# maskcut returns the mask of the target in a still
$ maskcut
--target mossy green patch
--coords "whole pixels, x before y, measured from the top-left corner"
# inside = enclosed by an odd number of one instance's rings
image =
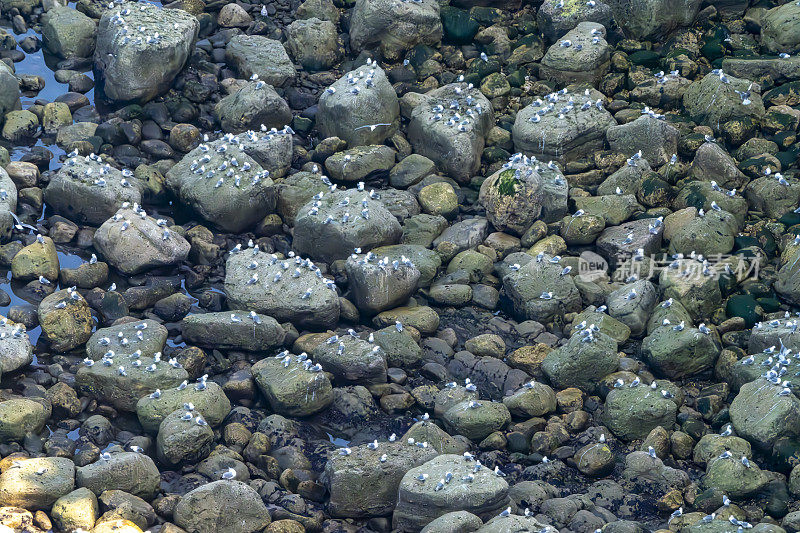
[[[512,196],[516,194],[517,180],[515,177],[515,171],[511,169],[504,170],[498,178],[496,185],[499,193],[503,196]]]

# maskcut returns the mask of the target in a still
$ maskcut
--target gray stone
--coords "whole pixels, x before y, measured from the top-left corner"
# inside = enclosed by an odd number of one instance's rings
[[[677,153],[678,130],[664,120],[658,119],[646,114],[633,121],[623,125],[609,127],[606,133],[607,139],[612,150],[631,155],[641,150],[642,157],[655,166],[659,166],[670,161],[672,155]]]
[[[398,441],[379,443],[377,449],[370,449],[366,444],[352,447],[349,456],[331,452],[325,467],[325,474],[330,494],[329,510],[332,516],[352,518],[384,516],[392,512],[396,506],[398,489],[403,476],[412,468],[418,466],[435,457],[438,452],[431,446],[424,448]],[[381,459],[385,454],[385,460]]]
[[[539,99],[518,112],[512,130],[514,145],[516,150],[543,160],[557,160],[563,162],[581,158],[603,147],[607,128],[617,125],[612,115],[603,107],[597,108],[596,101],[605,97],[597,90],[590,90],[588,97],[582,92],[568,92],[562,95],[557,95],[558,100],[553,103],[554,108],[548,111],[548,104]],[[564,119],[559,118],[560,111],[571,98],[575,101],[572,110],[564,114]],[[585,102],[591,104],[583,110]],[[535,116],[539,117],[537,122],[532,121]]]
[[[352,48],[357,51],[380,45],[381,54],[388,59],[395,60],[399,58],[402,52],[409,50],[419,44],[434,46],[441,40],[443,32],[440,16],[439,3],[435,0],[422,0],[418,2],[398,2],[394,0],[357,0],[354,7],[350,24],[350,39]]]
[[[735,161],[722,146],[716,143],[706,142],[697,149],[690,170],[691,174],[701,180],[708,180],[712,177],[720,187],[731,188],[742,188],[749,180],[738,168]]]
[[[62,58],[89,57],[93,54],[95,47],[96,28],[95,23],[91,18],[71,7],[62,7],[58,6],[48,11],[42,16],[42,34],[44,46],[55,55]]]
[[[316,267],[312,270],[313,263],[307,260],[292,260],[278,261],[274,255],[246,249],[239,253],[232,254],[226,264],[225,290],[229,305],[233,309],[251,310],[274,317],[278,321],[289,321],[299,327],[332,327],[339,319],[339,304],[337,292],[328,286]],[[300,271],[299,276],[294,278],[295,268]],[[305,298],[307,289],[311,289],[311,294]]]
[[[641,279],[625,285],[610,293],[606,299],[609,315],[623,323],[629,327],[632,335],[638,336],[645,332],[648,319],[658,300],[658,290],[649,280]]]
[[[304,69],[311,71],[327,70],[339,61],[341,54],[336,26],[332,21],[318,19],[314,18],[294,20],[286,29],[287,35],[286,46],[296,61],[302,65]]]
[[[544,35],[548,42],[553,42],[574,28],[580,23],[585,21],[598,23],[608,28],[612,21],[612,15],[611,8],[603,2],[595,2],[592,6],[580,0],[564,0],[563,7],[555,7],[559,4],[559,0],[545,0],[538,10],[536,16],[539,29]]]
[[[770,51],[774,53],[793,53],[800,50],[800,31],[797,26],[800,19],[800,6],[790,2],[769,10],[761,16],[761,42]]]
[[[569,387],[576,387],[587,392],[595,390],[600,380],[617,369],[619,365],[619,358],[617,354],[617,342],[602,332],[593,332],[593,340],[586,343],[584,333],[577,333],[572,336],[565,345],[551,351],[545,356],[541,366],[542,370],[554,387],[561,389]]]
[[[613,389],[607,394],[603,416],[603,420],[606,425],[618,438],[628,441],[635,439],[643,439],[655,428],[659,426],[671,430],[676,421],[676,415],[678,407],[675,400],[666,398],[662,395],[662,390],[669,390],[670,382],[655,381],[657,385],[655,389],[643,384],[635,387],[627,383],[618,388]]]
[[[759,84],[746,79],[737,78],[731,75],[726,75],[727,82],[723,82],[717,74],[709,73],[703,78],[692,83],[684,93],[683,102],[686,111],[694,121],[712,128],[715,132],[719,132],[722,124],[732,119],[750,118],[757,122],[763,117],[764,111]],[[751,92],[747,106],[738,92]]]
[[[11,507],[23,507],[30,510],[49,509],[54,502],[74,489],[75,465],[71,459],[60,457],[37,457],[39,458],[17,460],[0,474],[0,505]]]
[[[78,487],[85,487],[91,490],[97,496],[107,490],[121,490],[149,501],[159,491],[160,478],[159,471],[152,459],[144,453],[113,451],[109,459],[100,459],[93,463],[76,469],[75,481]]]
[[[202,415],[203,419],[212,427],[220,426],[231,410],[231,405],[221,386],[209,380],[204,387],[190,385],[180,390],[174,387],[162,390],[158,398],[154,398],[150,395],[140,398],[136,405],[136,413],[139,421],[145,431],[152,433],[157,433],[161,422],[171,413],[179,409],[186,403],[194,404],[196,415]]]
[[[262,81],[249,82],[234,92],[221,99],[214,108],[215,115],[219,120],[223,130],[227,132],[240,133],[249,130],[258,130],[263,126],[270,128],[281,128],[287,125],[293,118],[287,102],[277,94],[272,86]]]
[[[14,441],[21,441],[29,433],[38,434],[44,426],[45,422],[51,415],[51,409],[48,402],[39,402],[31,399],[19,398],[12,398],[0,403],[0,442],[6,443]]]
[[[427,93],[420,103],[413,108],[407,134],[415,152],[430,158],[440,170],[459,182],[466,182],[477,172],[485,143],[485,137],[494,124],[494,115],[492,105],[477,88],[469,89],[466,83],[453,83],[439,88]],[[457,113],[461,116],[460,122],[452,117]],[[441,115],[441,119],[436,119],[436,115]]]
[[[550,256],[544,255],[541,260],[537,259],[530,261],[504,276],[501,298],[507,298],[513,312],[521,320],[529,319],[545,322],[556,316],[566,313],[580,310],[581,299],[580,294],[571,276],[562,274],[564,266],[557,263],[553,263]]]
[[[270,515],[258,492],[243,482],[232,480],[219,480],[201,486],[184,495],[180,500],[174,511],[174,520],[177,525],[185,530],[200,533],[212,533],[220,531],[236,531],[240,533],[252,533],[263,530],[271,521]]]
[[[609,3],[613,11],[614,19],[630,37],[637,39],[656,39],[665,36],[677,28],[688,25],[693,21],[698,12],[700,0],[639,0],[634,2],[626,0],[610,0]]]
[[[730,416],[733,427],[738,435],[748,440],[756,447],[762,450],[770,450],[777,439],[784,436],[793,437],[800,435],[800,402],[794,394],[780,395],[782,388],[769,382],[765,379],[760,378],[742,386],[739,392],[730,405]]]
[[[405,304],[418,287],[421,272],[410,261],[401,263],[399,259],[391,260],[384,262],[383,256],[375,256],[358,255],[349,257],[345,264],[349,285],[352,291],[354,301],[359,311],[373,314]]]
[[[185,11],[177,9],[163,9],[152,4],[144,4],[133,9],[122,5],[106,11],[99,22],[94,60],[96,77],[106,97],[113,102],[134,102],[143,103],[168,90],[177,74],[182,69],[190,54],[199,30],[199,22],[194,16]],[[145,27],[144,32],[136,32],[143,37],[123,35],[123,28],[138,28]],[[147,36],[152,37],[156,32],[161,36],[153,43],[147,43]],[[114,24],[113,17],[123,17],[125,24]],[[120,15],[125,10],[128,15]]]
[[[21,326],[6,319],[0,320],[0,376],[17,370],[30,364],[33,360],[33,352],[29,336],[25,332],[14,331]]]
[[[273,318],[266,315],[240,313],[219,312],[215,313],[195,314],[185,317],[181,323],[183,338],[190,344],[223,350],[264,351],[283,345],[286,333],[279,323]]]
[[[226,60],[238,73],[240,77],[248,79],[257,73],[258,79],[274,87],[282,87],[294,81],[296,74],[294,67],[284,47],[279,41],[256,35],[235,35],[228,43],[225,53]]]
[[[86,356],[96,362],[109,352],[113,353],[107,356],[111,358],[116,357],[123,361],[127,361],[131,359],[150,358],[154,354],[163,350],[168,336],[167,328],[152,319],[148,319],[141,321],[133,321],[97,329],[86,343]]]
[[[189,253],[190,245],[180,234],[159,225],[156,219],[147,216],[141,208],[137,211],[128,207],[123,207],[111,218],[102,224],[95,233],[93,239],[94,246],[104,257],[109,264],[126,274],[131,275],[162,266],[174,266],[185,260]]]
[[[190,152],[166,173],[166,185],[177,195],[181,202],[190,206],[205,219],[230,232],[239,232],[261,220],[275,209],[275,191],[270,169],[262,167],[258,161],[274,164],[278,169],[284,169],[282,157],[270,158],[264,155],[270,145],[285,148],[287,135],[280,133],[271,133],[263,135],[253,133],[236,137],[228,136],[200,146]],[[232,176],[226,174],[236,168]]]
[[[78,223],[100,225],[114,215],[125,201],[132,204],[141,202],[141,193],[133,176],[126,178],[120,171],[97,158],[88,160],[83,157],[74,157],[67,160],[49,182],[44,191],[44,199],[56,212]]]
[[[317,260],[328,262],[348,257],[357,248],[361,248],[364,253],[375,247],[399,243],[402,232],[399,222],[384,206],[380,200],[371,198],[367,192],[345,191],[337,191],[323,196],[316,207],[311,202],[300,209],[295,219],[293,247],[297,253],[309,256]]]
[[[302,417],[314,414],[328,407],[333,399],[331,383],[323,372],[314,372],[305,370],[300,364],[290,359],[290,364],[286,367],[284,361],[274,358],[266,358],[253,365],[251,371],[256,382],[262,392],[269,402],[270,406],[274,412],[287,416]]]
[[[509,232],[516,235],[521,235],[539,218],[544,204],[544,193],[541,175],[531,166],[523,163],[510,163],[511,167],[497,171],[484,181],[480,190],[479,200],[486,210],[486,216],[497,230]]]
[[[200,413],[190,412],[180,408],[167,415],[160,423],[156,441],[156,452],[159,461],[166,465],[175,466],[183,464],[196,463],[207,457],[211,450],[214,439],[214,432]],[[189,413],[190,418],[186,420],[185,413]]]
[[[599,83],[610,67],[610,48],[605,39],[606,33],[605,27],[601,24],[586,21],[578,23],[576,27],[566,33],[561,41],[552,45],[547,51],[541,61],[540,70],[540,76],[545,79],[554,81],[560,85],[566,85],[572,83],[588,83],[592,85]],[[566,41],[570,42],[570,46],[561,45]]]
[[[316,125],[323,137],[338,137],[347,142],[350,147],[381,144],[395,133],[399,126],[400,107],[396,92],[381,68],[375,64],[362,66],[350,72],[335,82],[320,95],[316,120]]]
[[[333,337],[317,346],[312,353],[313,359],[319,363],[326,372],[330,372],[337,380],[357,384],[374,384],[385,383],[387,379],[386,355],[380,345],[374,344],[349,335],[344,335],[338,338]]]
[[[642,342],[642,354],[654,370],[660,374],[673,379],[678,379],[688,377],[713,367],[721,349],[710,334],[704,334],[695,328],[688,327],[678,330],[674,329],[677,325],[664,325],[656,329]]]
[[[385,175],[395,164],[396,152],[391,148],[384,145],[358,146],[342,152],[338,152],[326,159],[325,167],[332,178],[338,181],[356,182],[361,181],[377,175]]]
[[[418,531],[433,520],[452,511],[467,511],[483,519],[495,516],[509,505],[508,484],[502,477],[496,476],[489,468],[483,467],[475,474],[472,482],[463,480],[464,477],[473,473],[474,462],[466,460],[462,455],[447,455],[439,456],[407,472],[400,483],[397,506],[394,512],[392,523],[393,527],[402,531]],[[444,479],[446,472],[452,472],[452,482],[443,484],[442,490],[435,490],[440,479]],[[421,474],[427,474],[427,478],[423,483],[416,478]]]

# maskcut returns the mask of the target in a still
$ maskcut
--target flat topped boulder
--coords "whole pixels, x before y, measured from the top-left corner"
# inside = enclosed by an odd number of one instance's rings
[[[166,185],[177,195],[181,202],[190,206],[202,217],[228,232],[241,232],[275,210],[275,189],[269,171],[264,169],[250,154],[255,154],[258,145],[264,142],[263,138],[272,136],[282,139],[287,136],[276,132],[264,134],[253,133],[236,136],[228,134],[214,141],[201,144],[185,156],[166,173]]]
[[[248,130],[259,129],[262,125],[268,128],[285,127],[292,119],[291,111],[285,100],[275,91],[273,87],[260,80],[253,82],[245,83],[242,87],[221,99],[214,108],[214,112],[220,123],[223,130],[227,132],[240,133]]]
[[[281,415],[302,417],[314,414],[328,407],[334,399],[330,381],[321,368],[311,368],[295,357],[290,355],[287,361],[284,356],[280,359],[272,357],[263,359],[255,364],[251,370],[256,383],[268,401],[273,411]]]
[[[421,0],[410,2],[402,0],[357,0],[353,10],[350,25],[350,40],[352,48],[358,51],[379,45],[382,55],[390,59],[397,59],[404,52],[419,44],[434,46],[441,40],[443,33],[439,4],[436,0]]]
[[[251,310],[271,316],[280,321],[288,321],[298,326],[325,328],[335,325],[339,317],[339,304],[338,295],[332,282],[324,278],[318,268],[308,259],[293,258],[280,260],[274,255],[252,249],[245,249],[237,253],[232,253],[226,263],[225,290],[231,309]]]
[[[321,199],[312,201],[300,208],[295,220],[293,247],[296,252],[326,262],[347,258],[357,248],[361,248],[364,253],[375,247],[399,243],[402,233],[402,229],[396,217],[387,210],[377,195],[355,190],[338,190],[332,193],[323,194]]]
[[[17,507],[23,507],[30,510],[41,509],[48,509],[59,498],[71,492],[75,484],[75,465],[71,459],[60,457],[38,457],[40,458],[14,460],[11,465],[5,468],[0,478],[0,504],[4,506]]]
[[[756,447],[762,450],[770,450],[777,439],[784,436],[793,437],[800,435],[800,400],[793,394],[781,395],[782,387],[774,384],[763,378],[759,378],[742,386],[739,392],[730,405],[730,416],[733,427],[738,435],[746,439]]]
[[[485,519],[498,515],[509,504],[508,485],[504,478],[496,475],[492,470],[486,467],[476,468],[476,462],[469,460],[463,456],[447,454],[438,456],[423,464],[408,471],[401,480],[398,497],[398,503],[393,515],[393,527],[402,531],[418,531],[431,521],[451,511],[464,510]],[[448,472],[452,477],[450,482],[445,482]],[[441,479],[442,486],[436,489]],[[420,476],[424,476],[424,480],[419,480]]]
[[[412,111],[408,131],[408,138],[414,148],[414,152],[429,158],[443,172],[460,182],[466,182],[477,172],[485,143],[485,137],[494,124],[494,114],[491,102],[476,88],[471,88],[465,83],[453,83],[426,93]]]
[[[132,176],[125,177],[121,171],[103,162],[101,156],[69,157],[51,179],[44,191],[45,201],[59,214],[79,223],[97,225],[101,224],[114,215],[124,202],[132,203],[141,203],[141,192]]]
[[[212,427],[218,427],[230,412],[231,404],[221,387],[217,384],[209,381],[203,384],[198,383],[181,388],[174,387],[162,390],[157,396],[151,394],[140,398],[136,406],[137,416],[144,430],[151,433],[157,433],[160,424],[169,414],[181,408],[187,403],[194,405],[194,410]]]
[[[75,479],[77,486],[88,488],[97,496],[108,490],[121,490],[138,497],[149,500],[153,498],[158,491],[160,482],[160,476],[159,471],[152,459],[146,454],[131,452],[112,451],[107,459],[100,458],[96,462],[77,468]]]
[[[313,359],[321,364],[324,370],[333,374],[337,380],[361,384],[385,383],[387,378],[386,373],[387,368],[386,359],[386,354],[380,346],[350,335],[332,337],[317,346],[313,352]]]
[[[603,420],[607,427],[619,438],[627,441],[645,438],[651,430],[659,426],[671,431],[676,421],[676,415],[679,406],[674,391],[676,387],[668,381],[657,380],[655,388],[644,384],[636,386],[632,383],[624,383],[620,386],[611,390],[607,396],[603,416]],[[664,391],[670,393],[665,396]]]
[[[229,42],[225,51],[226,60],[238,73],[241,78],[248,79],[257,73],[259,79],[275,87],[281,87],[295,79],[296,73],[291,60],[283,45],[279,41],[256,35],[234,35]]]
[[[551,46],[547,51],[541,61],[540,73],[542,78],[555,81],[560,84],[579,83],[589,83],[594,85],[599,82],[608,71],[610,66],[610,48],[605,39],[606,29],[602,24],[586,21],[580,23],[574,28],[565,34],[562,39]]]
[[[191,344],[207,347],[228,350],[263,351],[283,344],[286,333],[279,323],[272,317],[255,313],[216,312],[190,315],[183,319],[181,324],[183,338]]]
[[[154,392],[158,389],[165,389],[178,386],[188,379],[188,373],[179,363],[160,360],[160,353],[155,356],[136,359],[121,357],[105,357],[97,363],[85,362],[76,374],[76,387],[84,393],[101,401],[108,402],[119,409],[134,412],[139,399]]]
[[[412,260],[402,255],[396,259],[391,259],[387,256],[378,256],[374,254],[353,254],[345,263],[349,283],[353,293],[354,302],[360,311],[375,314],[385,310],[405,304],[418,287],[420,276],[420,271]]]
[[[346,141],[349,147],[380,144],[397,131],[399,124],[400,107],[397,95],[385,73],[377,64],[370,63],[352,70],[337,80],[320,95],[319,108],[316,119],[316,126],[324,137],[336,136]]]
[[[537,157],[542,160],[558,160],[563,162],[581,158],[603,147],[608,127],[617,125],[616,119],[602,105],[603,94],[592,89],[582,92],[566,92],[552,93],[543,100],[539,98],[518,112],[512,130],[512,135],[515,149],[527,155]]]
[[[97,329],[86,343],[86,350],[87,356],[94,361],[98,361],[103,357],[118,358],[125,360],[139,357],[143,361],[147,358],[152,358],[156,352],[160,352],[164,348],[168,335],[167,328],[150,318],[142,321],[129,322],[104,328]]]
[[[177,9],[164,9],[148,3],[127,4],[123,3],[105,12],[99,22],[94,60],[94,71],[106,97],[113,102],[132,102],[143,103],[168,90],[172,82],[183,67],[193,47],[200,25],[197,18],[185,11]]]
[[[166,221],[160,221],[147,215],[143,209],[135,204],[131,207],[124,204],[122,208],[112,217],[102,224],[94,234],[93,242],[95,247],[104,257],[109,264],[128,275],[137,274],[157,267],[177,265],[186,259],[191,245],[180,234],[166,227]]]
[[[15,323],[3,317],[0,321],[0,375],[17,370],[31,363],[33,359],[32,345],[23,325]]]
[[[503,277],[502,295],[515,315],[523,319],[545,321],[557,315],[580,310],[581,296],[571,276],[563,273],[565,267],[559,263],[557,258],[542,254],[521,265],[511,264],[509,273]]]
[[[349,517],[366,517],[385,516],[394,510],[397,499],[397,492],[402,478],[407,471],[435,457],[438,453],[433,446],[422,447],[399,441],[395,442],[380,442],[376,448],[367,444],[351,447],[351,453],[347,455],[331,452],[325,467],[328,488],[331,495],[329,505],[332,516]]]
[[[710,73],[699,80],[693,82],[684,93],[683,102],[686,111],[695,122],[711,127],[715,132],[719,132],[722,125],[726,122],[733,119],[750,118],[758,122],[764,115],[764,107],[761,96],[761,88],[759,84],[746,79],[737,78],[722,72],[720,74]],[[742,94],[750,94],[746,99]]]
[[[570,387],[576,387],[587,392],[593,391],[601,379],[616,370],[619,365],[619,359],[617,353],[617,343],[614,339],[598,330],[588,335],[596,326],[590,321],[582,331],[572,335],[566,344],[548,353],[542,362],[542,370],[553,385],[559,389]]]

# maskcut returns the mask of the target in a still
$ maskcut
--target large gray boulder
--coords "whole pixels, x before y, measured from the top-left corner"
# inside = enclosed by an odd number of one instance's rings
[[[548,49],[541,61],[540,70],[540,76],[544,79],[551,80],[561,85],[566,85],[572,83],[588,83],[592,85],[599,83],[610,67],[610,48],[605,39],[606,31],[604,25],[594,22],[580,22],[575,28],[566,33],[561,41],[554,44]]]
[[[761,89],[759,84],[746,79],[742,79],[726,74],[724,81],[719,74],[709,73],[703,78],[692,83],[684,93],[683,102],[686,111],[695,122],[711,127],[715,132],[719,132],[722,124],[732,119],[750,118],[757,122],[764,116],[764,107],[760,93]],[[749,98],[745,99],[739,93],[750,93]]]
[[[542,211],[545,197],[542,177],[533,166],[522,161],[515,162],[512,160],[507,164],[508,168],[501,169],[493,174],[483,182],[480,189],[479,200],[486,210],[486,216],[495,228],[500,231],[505,231],[521,236],[538,218]]]
[[[231,255],[226,264],[225,290],[230,308],[250,310],[269,315],[280,321],[289,321],[298,326],[313,327],[332,327],[339,319],[339,305],[338,296],[334,288],[328,285],[316,266],[310,260],[290,259],[280,261],[273,255],[248,249]],[[306,296],[308,289],[311,293]]]
[[[610,148],[616,151],[631,155],[641,150],[641,157],[654,166],[659,166],[670,161],[673,154],[677,153],[678,130],[664,121],[646,114],[633,121],[623,125],[612,126],[607,129],[606,134]]]
[[[781,395],[782,387],[769,382],[765,379],[760,378],[742,386],[739,392],[730,405],[730,416],[733,427],[738,435],[746,439],[756,447],[762,450],[770,450],[777,439],[784,436],[793,437],[800,435],[800,400],[793,394]]]
[[[219,427],[230,412],[231,404],[221,387],[216,383],[209,381],[204,386],[190,385],[182,389],[174,387],[162,390],[160,395],[156,398],[149,395],[140,398],[136,406],[136,412],[138,419],[144,430],[150,433],[157,433],[161,422],[171,413],[182,408],[185,403],[193,403],[196,412],[212,427]]]
[[[184,495],[175,508],[174,515],[175,524],[187,531],[199,533],[213,533],[221,531],[235,531],[239,533],[253,533],[262,530],[271,523],[270,513],[257,492],[244,482],[233,480],[219,480],[198,487]]]
[[[353,294],[354,301],[359,311],[373,314],[405,304],[418,287],[420,278],[420,271],[408,257],[406,261],[399,259],[389,259],[388,256],[362,255],[353,254],[345,263],[345,267],[348,277],[348,282]]]
[[[227,63],[234,67],[241,78],[249,79],[256,73],[260,80],[275,87],[281,87],[295,80],[296,74],[293,64],[284,47],[279,41],[256,35],[240,35],[231,38],[226,48],[225,55]]]
[[[75,484],[75,465],[71,459],[60,457],[39,457],[30,459],[22,459],[14,461],[14,465],[5,469],[0,477],[0,505],[11,507],[23,507],[30,510],[48,509],[59,498],[71,492]]]
[[[252,366],[251,371],[256,383],[275,413],[286,416],[303,417],[312,415],[328,407],[333,402],[333,393],[330,381],[324,372],[307,369],[302,362],[290,355],[288,360],[271,357],[263,359]]]
[[[339,381],[357,384],[376,384],[385,383],[387,379],[387,371],[386,354],[380,346],[350,335],[344,335],[339,338],[332,337],[317,346],[312,353],[314,360],[320,364],[325,371],[330,373]]]
[[[545,0],[539,8],[536,14],[539,29],[548,42],[553,42],[574,28],[580,23],[586,21],[598,23],[608,28],[612,21],[612,13],[609,5],[602,2],[595,2],[591,4],[581,0],[563,0],[563,6],[560,0]]]
[[[325,467],[326,478],[330,495],[329,509],[333,517],[368,517],[385,516],[393,511],[397,502],[397,492],[403,476],[412,468],[418,466],[435,457],[438,453],[433,446],[423,447],[409,445],[405,442],[381,442],[375,450],[365,444],[352,447],[349,455],[331,453]]]
[[[506,298],[513,314],[523,320],[535,320],[545,322],[556,316],[566,313],[580,310],[581,296],[571,276],[562,274],[564,266],[556,262],[551,262],[553,258],[544,254],[541,258],[533,258],[515,270],[511,270],[503,279],[502,297]]]
[[[157,267],[177,265],[186,259],[189,253],[190,245],[180,234],[161,225],[156,219],[146,215],[142,207],[122,207],[115,215],[102,224],[94,234],[93,242],[95,247],[104,257],[107,262],[125,274],[132,275]]]
[[[55,55],[62,58],[89,57],[93,54],[95,47],[96,28],[94,20],[72,7],[64,7],[58,6],[48,11],[42,15],[42,34],[44,46]]]
[[[459,510],[467,511],[484,519],[496,516],[509,505],[508,485],[504,478],[494,474],[491,469],[485,467],[473,473],[475,462],[468,460],[463,456],[447,454],[438,456],[423,464],[408,471],[401,480],[399,489],[398,502],[393,515],[393,527],[401,531],[416,532],[433,520],[449,512]],[[447,472],[452,473],[452,480],[448,483],[444,482]],[[472,481],[464,480],[469,475],[475,476]],[[427,476],[423,482],[417,478],[421,475]],[[437,489],[438,481],[443,479],[441,488]]]
[[[486,137],[494,122],[492,105],[477,88],[469,88],[466,83],[453,83],[434,90],[426,94],[419,104],[413,108],[408,129],[408,138],[414,147],[414,151],[432,160],[440,170],[460,182],[466,182],[477,172]]]
[[[292,114],[286,101],[277,94],[272,86],[262,81],[254,81],[246,84],[237,90],[221,99],[214,108],[215,115],[219,120],[223,130],[227,132],[240,133],[249,130],[258,130],[263,126],[270,128],[282,128],[292,121]]]
[[[691,24],[698,12],[701,0],[610,0],[609,3],[613,11],[614,19],[630,37],[643,40],[656,39],[665,36],[677,28]]]
[[[192,49],[199,30],[199,23],[196,17],[181,9],[163,9],[147,2],[132,7],[122,4],[106,11],[99,22],[96,47],[94,57],[94,66],[96,77],[107,99],[114,102],[134,102],[143,103],[168,90],[172,82],[186,62]]]
[[[75,481],[78,487],[85,487],[91,490],[96,496],[107,490],[121,490],[149,501],[153,498],[158,491],[160,482],[160,476],[159,471],[152,459],[146,454],[132,452],[112,451],[109,459],[100,459],[95,462],[76,469]]]
[[[662,391],[668,391],[671,395],[676,387],[667,381],[656,381],[656,388],[642,384],[634,387],[632,383],[626,383],[619,387],[611,390],[607,396],[602,417],[603,422],[618,438],[628,441],[635,439],[643,439],[655,428],[660,426],[670,431],[676,422],[676,416],[679,405],[675,398],[666,398]]]
[[[319,108],[316,118],[316,125],[323,137],[338,137],[346,141],[349,147],[381,144],[398,130],[400,110],[397,94],[382,69],[376,63],[360,66],[339,79],[321,94],[319,101]]]
[[[0,442],[5,443],[22,440],[29,434],[38,434],[51,414],[51,408],[49,402],[23,398],[12,398],[5,401],[0,402]]]
[[[800,30],[797,25],[800,20],[800,7],[794,2],[788,2],[771,9],[761,16],[761,42],[772,53],[788,53],[792,54],[800,50]]]
[[[19,81],[15,76],[11,68],[2,61],[0,66],[0,124],[2,124],[4,115],[10,111],[21,109]]]
[[[712,367],[719,355],[720,349],[715,340],[710,334],[705,334],[697,329],[676,324],[663,326],[656,329],[648,336],[644,340],[642,344],[642,354],[656,372],[669,378],[676,379],[688,377]]]
[[[114,215],[124,202],[141,203],[141,193],[133,177],[126,178],[121,171],[103,162],[99,156],[76,156],[67,159],[58,171],[51,179],[44,191],[45,200],[56,212],[78,223],[100,225]]]
[[[205,219],[230,232],[241,232],[275,210],[275,192],[270,170],[263,168],[256,159],[256,146],[263,143],[284,145],[288,136],[281,133],[255,134],[235,136],[228,135],[209,143],[202,144],[190,152],[166,173],[166,184],[178,197],[182,203],[190,206]],[[268,137],[273,137],[275,141],[268,141]],[[279,168],[285,168],[282,161]]]
[[[617,354],[617,343],[614,339],[599,331],[595,331],[589,341],[583,333],[575,333],[566,344],[548,353],[542,362],[541,368],[552,384],[559,389],[570,387],[576,387],[587,392],[594,391],[602,378],[616,370],[619,365],[619,358]],[[592,328],[592,323],[587,326]]]
[[[199,412],[189,412],[182,406],[166,416],[160,424],[156,440],[156,452],[159,462],[165,465],[176,466],[187,464],[194,464],[206,458],[210,453],[214,439],[214,432]],[[192,416],[187,421],[185,415],[187,411]]]
[[[598,108],[597,101],[605,97],[600,92],[590,89],[588,95],[584,92],[568,92],[564,94],[550,94],[547,102],[538,99],[518,112],[512,130],[513,141],[516,150],[543,160],[569,161],[583,157],[603,147],[608,127],[617,125],[616,120],[601,104]],[[571,98],[575,104],[567,104]]]
[[[293,247],[296,252],[324,262],[330,262],[348,257],[357,247],[365,253],[375,247],[399,243],[402,233],[402,229],[396,217],[389,212],[380,200],[371,198],[369,193],[352,190],[340,190],[332,193],[324,194],[320,200],[315,200],[300,208],[295,220]]]
[[[112,358],[117,357],[122,360],[137,359],[144,357],[152,357],[156,352],[160,352],[164,348],[168,335],[166,327],[151,319],[140,321],[135,321],[118,324],[105,328],[100,328],[95,331],[86,343],[86,353],[88,358],[97,361],[106,356]]]
[[[340,60],[341,53],[336,26],[333,22],[313,17],[308,19],[299,19],[292,22],[287,28],[287,48],[297,62],[301,64],[304,69],[311,71],[317,71],[329,69]]]
[[[137,361],[130,358],[116,357],[116,359],[110,356],[94,364],[81,366],[77,372],[75,383],[78,390],[100,401],[109,403],[118,409],[131,412],[135,411],[138,400],[158,390],[176,387],[188,379],[188,373],[182,366],[147,355]]]
[[[357,51],[378,46],[383,56],[391,60],[398,59],[402,52],[409,50],[419,44],[432,46],[438,44],[442,37],[443,33],[439,4],[436,0],[422,0],[410,2],[399,0],[357,0],[353,10],[350,25],[350,42],[353,49]]]
[[[0,320],[0,375],[15,371],[31,363],[33,359],[33,352],[29,336],[25,333],[19,331],[19,325],[4,318]]]
[[[262,351],[283,345],[286,332],[272,316],[242,313],[217,312],[212,313],[196,314],[185,317],[181,323],[183,337],[188,343],[205,347],[227,350]]]

